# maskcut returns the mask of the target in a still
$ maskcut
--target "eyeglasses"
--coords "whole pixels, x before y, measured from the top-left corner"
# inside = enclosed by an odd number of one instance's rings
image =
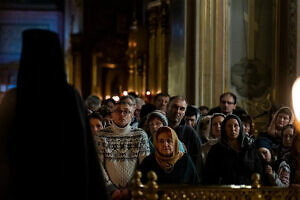
[[[132,114],[131,113],[131,111],[127,110],[122,110],[116,109],[118,110],[113,111],[119,114],[123,114],[122,113],[126,115]]]
[[[226,104],[227,103],[229,105],[235,104],[233,103],[235,102],[225,101],[222,100],[221,102],[222,104]]]

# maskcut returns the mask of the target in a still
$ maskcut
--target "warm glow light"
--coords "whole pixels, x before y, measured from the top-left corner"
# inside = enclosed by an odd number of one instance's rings
[[[128,91],[123,91],[123,95],[126,96],[128,95]]]
[[[107,66],[105,67],[112,69],[116,68],[116,64],[113,64],[109,63],[105,65]]]
[[[107,99],[111,98],[111,96],[107,95],[106,94],[105,99]]]
[[[120,99],[119,96],[114,96],[112,97],[117,103]]]
[[[146,91],[146,95],[148,96],[152,94],[151,93],[150,91]]]
[[[294,82],[292,89],[292,95],[293,107],[295,115],[297,119],[297,121],[300,121],[300,78],[296,78],[298,79]]]

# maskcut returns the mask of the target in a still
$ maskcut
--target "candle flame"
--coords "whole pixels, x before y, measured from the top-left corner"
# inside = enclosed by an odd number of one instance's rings
[[[299,120],[300,122],[300,78],[296,78],[298,79],[294,82],[292,89],[292,99],[294,112],[298,122]]]

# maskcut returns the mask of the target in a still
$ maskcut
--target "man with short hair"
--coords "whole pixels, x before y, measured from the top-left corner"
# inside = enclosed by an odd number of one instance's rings
[[[123,101],[121,101],[116,104],[112,113],[112,125],[102,130],[101,130],[95,138],[98,150],[98,157],[102,164],[105,180],[108,190],[112,196],[112,199],[120,199],[128,197],[128,185],[135,171],[137,165],[140,164],[145,157],[150,154],[150,151],[147,134],[141,129],[130,126],[130,123],[133,116],[133,106]]]
[[[85,102],[88,110],[89,115],[90,114],[99,110],[97,109],[100,109],[101,105],[101,101],[99,97],[95,95],[89,95],[86,100]]]
[[[200,113],[199,109],[196,108],[190,105],[189,106],[188,104],[187,109],[185,113],[184,119],[185,123],[186,124],[191,127],[195,129],[196,129],[196,125],[197,125],[200,118]]]
[[[167,115],[169,126],[175,130],[180,141],[181,141],[185,144],[188,153],[196,165],[197,165],[197,159],[200,157],[201,153],[201,140],[195,130],[189,126],[185,125],[187,124],[180,125],[181,121],[183,118],[185,114],[187,106],[187,103],[185,99],[181,96],[175,96],[170,99]]]
[[[114,99],[112,98],[107,98],[109,99],[105,99],[103,102],[102,108],[104,106],[106,106],[111,112],[113,110],[114,106],[116,103]]]
[[[208,114],[209,115],[211,115],[215,113],[222,113],[226,115],[231,114],[235,114],[239,116],[244,113],[245,115],[246,113],[242,108],[238,107],[237,106],[237,99],[236,95],[230,92],[224,92],[220,97],[220,102],[218,107],[215,107],[210,110]]]
[[[203,105],[199,107],[201,117],[203,117],[207,115],[208,115],[209,109],[207,106]]]
[[[137,99],[136,97],[136,105],[135,114],[134,112],[136,120],[139,122],[140,120],[140,114],[142,106],[145,105],[145,101],[142,99],[138,97]]]
[[[135,109],[133,111],[135,110],[136,102],[136,98],[130,95],[126,95],[128,96],[122,96],[119,101],[121,102],[125,102],[134,107],[131,108]]]
[[[126,95],[128,96],[123,96],[120,98],[120,102],[125,102],[132,106],[133,110],[133,114],[134,114],[131,121],[130,125],[137,128],[138,126],[138,120],[136,118],[135,114],[137,102],[135,97],[130,95]]]
[[[154,97],[154,104],[158,110],[160,110],[166,113],[167,112],[167,108],[169,103],[170,97],[168,94],[160,93],[158,94]]]

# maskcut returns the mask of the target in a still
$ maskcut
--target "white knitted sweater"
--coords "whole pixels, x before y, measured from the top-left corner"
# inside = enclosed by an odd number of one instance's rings
[[[150,154],[150,151],[147,134],[141,129],[131,127],[130,124],[123,128],[118,127],[116,124],[112,123],[112,125],[101,131],[98,134],[95,138],[98,151],[98,156],[101,162],[104,176],[106,184],[109,188],[113,185],[116,188],[122,188],[127,187],[129,182],[134,174],[137,164],[142,162],[143,159]]]

